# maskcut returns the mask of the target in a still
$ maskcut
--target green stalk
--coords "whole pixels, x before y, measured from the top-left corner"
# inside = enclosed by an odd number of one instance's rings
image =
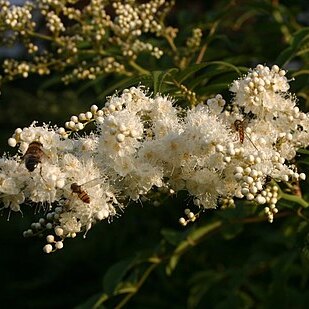
[[[281,191],[279,197],[286,200],[293,202],[298,204],[304,208],[305,208],[309,207],[309,203],[302,198],[302,197],[295,195],[288,194]]]
[[[129,65],[138,71],[139,73],[144,74],[149,74],[149,71],[145,69],[138,65],[135,61],[131,60],[129,61]]]

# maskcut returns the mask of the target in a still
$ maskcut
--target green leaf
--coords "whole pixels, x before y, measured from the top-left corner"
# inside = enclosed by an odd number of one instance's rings
[[[161,233],[163,236],[168,242],[169,243],[175,246],[179,244],[184,238],[186,235],[186,233],[173,230],[169,229],[163,229],[162,228]]]
[[[298,153],[303,154],[309,155],[309,150],[300,148],[300,149],[297,150]]]
[[[230,63],[223,61],[214,61],[210,62],[206,62],[199,64],[195,64],[190,66],[178,73],[175,77],[179,83],[181,83],[190,77],[195,73],[209,66],[215,66],[215,68],[207,69],[210,71],[208,72],[213,72],[212,76],[216,75],[221,74],[226,71],[233,71],[237,72],[238,75],[241,75],[241,70],[237,67]]]
[[[204,62],[206,63],[196,64],[192,65],[183,70],[176,74],[178,75],[175,77],[179,83],[181,83],[187,79],[189,77],[195,73],[209,65],[209,63]]]
[[[213,84],[203,87],[202,91],[201,91],[200,95],[205,95],[216,94],[220,93],[224,90],[225,90],[229,87],[230,83],[231,82],[227,82],[225,83],[219,83]]]
[[[57,85],[62,84],[62,82],[61,77],[56,75],[55,77],[50,78],[47,80],[43,82],[42,83],[39,87],[38,90],[46,90],[51,87]]]
[[[178,255],[173,255],[170,259],[168,264],[166,266],[165,270],[167,275],[170,276],[176,267],[180,259],[180,256]]]
[[[296,203],[305,208],[309,207],[309,203],[302,198],[296,195],[280,192],[280,198],[284,199],[290,202]]]
[[[215,221],[200,227],[194,230],[187,236],[187,240],[188,242],[191,246],[196,244],[196,242],[201,240],[203,237],[217,229],[222,225],[222,221]],[[193,240],[193,244],[192,242]]]
[[[178,71],[178,69],[174,68],[173,68],[166,71],[153,71],[151,72],[153,79],[153,86],[154,94],[161,93],[162,91],[162,85],[164,81],[169,74],[173,72]]]
[[[135,262],[134,263],[135,259],[136,258],[132,257],[125,260],[123,260],[115,264],[109,268],[104,277],[103,282],[104,291],[109,295],[113,294],[113,293],[117,288],[117,287],[130,269],[134,266]]]
[[[281,67],[288,63],[293,57],[295,55],[295,51],[293,47],[288,47],[280,53],[275,62],[276,64],[277,62],[278,66],[282,66]]]
[[[225,274],[222,272],[215,271],[211,270],[205,270],[207,271],[202,271],[198,272],[190,279],[189,283],[191,287],[189,292],[188,305],[189,308],[196,308],[199,304],[201,300],[204,296],[209,290],[212,287],[217,284],[222,280],[225,278]]]
[[[309,27],[306,27],[301,29],[293,34],[293,38],[291,42],[291,45],[280,53],[276,61],[275,61],[279,66],[283,66],[287,64],[297,53],[300,49],[303,44],[309,39]]]
[[[294,47],[298,47],[304,42],[309,39],[309,27],[305,27],[301,29],[293,34],[292,46]]]
[[[298,70],[300,71],[293,72],[292,76],[295,77],[303,75],[309,75],[309,71],[308,69],[304,69],[302,70]]]
[[[236,237],[241,233],[242,233],[243,229],[243,225],[239,223],[237,224],[227,224],[222,231],[222,236],[223,234],[224,239],[228,240],[232,239]]]

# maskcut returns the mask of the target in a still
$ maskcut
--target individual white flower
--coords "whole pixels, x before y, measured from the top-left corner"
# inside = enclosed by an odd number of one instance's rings
[[[219,144],[224,144],[228,143],[231,139],[230,132],[226,126],[215,116],[210,114],[207,107],[200,107],[195,109],[189,110],[185,119],[184,118],[185,124],[183,128],[184,132],[182,133],[182,137],[186,146],[188,154],[189,153],[199,154],[203,153],[203,155],[210,154],[215,151],[215,146]]]
[[[121,96],[121,97],[125,102],[126,107],[128,111],[133,113],[146,112],[150,110],[151,110],[153,103],[153,99],[148,96],[147,95],[147,91],[144,87],[138,86],[140,87],[132,87],[128,90],[124,90],[122,95]]]
[[[88,135],[90,136],[85,137],[81,137],[78,139],[76,141],[74,145],[77,152],[78,153],[83,153],[85,154],[82,154],[86,156],[87,154],[92,155],[96,152],[98,140],[98,138],[96,135],[92,134]]]
[[[15,179],[13,178],[8,178],[7,175],[0,174],[0,192],[6,194],[11,195],[15,195],[19,193],[20,191],[20,189],[15,181]]]
[[[4,195],[2,198],[3,203],[5,208],[11,208],[9,209],[15,212],[21,211],[20,206],[21,205],[25,202],[25,196],[23,192],[19,192],[18,194],[10,195]]]
[[[157,140],[153,141],[153,143],[149,143],[147,148],[142,150],[141,154],[146,157],[147,155],[147,160],[151,159],[151,155],[150,150],[152,147],[152,152],[155,153],[154,157],[157,158],[157,162],[162,162],[167,163],[175,168],[176,167],[181,166],[181,161],[187,157],[186,150],[183,137],[177,133],[171,132],[170,133]]]
[[[151,136],[155,138],[160,138],[165,136],[174,132],[179,134],[182,130],[182,125],[183,124],[179,123],[179,119],[173,115],[166,115],[166,116],[159,119],[155,119],[152,124],[151,131]]]
[[[164,160],[162,156],[163,152],[164,152],[162,147],[160,147],[164,145],[161,139],[158,140],[148,139],[141,144],[141,146],[138,151],[138,156],[146,162],[147,162],[153,165],[160,165],[161,160]]]
[[[64,172],[69,173],[73,173],[80,170],[81,166],[81,163],[79,159],[74,155],[70,153],[65,153],[67,154],[64,154],[60,163]]]
[[[58,191],[58,187],[59,183],[65,183],[65,175],[61,171],[60,167],[47,163],[46,163],[42,169],[38,169],[32,173],[32,177],[28,180],[25,188],[25,192],[27,192],[27,197],[33,202],[38,203],[42,203],[46,202],[50,204],[59,199],[60,197],[60,192]]]
[[[133,172],[135,168],[134,163],[134,158],[131,156],[125,156],[117,158],[114,159],[112,164],[110,164],[108,168],[113,169],[113,173],[114,172],[118,175],[115,177],[124,177],[128,175]]]
[[[15,157],[14,159],[8,158],[6,156],[0,159],[0,196],[5,208],[10,207],[11,210],[16,211],[20,211],[20,204],[24,203],[25,199],[25,195],[23,191],[25,187],[25,183],[28,178],[28,173],[24,166],[15,160],[19,157]]]
[[[177,109],[173,106],[174,102],[172,101],[170,97],[166,96],[157,95],[153,100],[152,105],[151,103],[150,118],[154,121],[160,119],[160,121],[163,117],[167,117],[173,119],[177,119]]]
[[[223,187],[224,183],[220,179],[219,175],[214,172],[212,172],[206,168],[193,172],[186,180],[186,186],[190,194],[197,197],[200,201],[202,206],[205,208],[216,208],[217,204],[217,200],[220,193],[224,191]]]
[[[133,168],[127,176],[120,181],[121,185],[124,189],[125,194],[129,196],[132,200],[136,200],[142,195],[146,195],[154,186],[159,187],[163,186],[163,173],[162,169],[158,166],[154,166],[140,159],[135,159],[137,160],[132,161],[132,166]]]
[[[79,233],[81,230],[82,225],[76,217],[72,216],[72,214],[68,212],[64,212],[60,214],[60,216],[59,221],[63,230],[63,234],[70,237],[76,233]]]
[[[133,114],[126,110],[115,112],[111,115],[99,126],[100,130],[100,135],[98,141],[98,160],[105,164],[110,168],[115,164],[119,163],[118,159],[133,156],[136,152],[137,148],[140,147],[140,139],[142,138],[144,129],[143,124],[138,116]]]
[[[220,94],[219,94],[214,97],[215,98],[209,99],[207,100],[207,104],[209,108],[209,109],[213,115],[220,115],[222,112],[226,102]],[[199,107],[198,105],[197,108]]]

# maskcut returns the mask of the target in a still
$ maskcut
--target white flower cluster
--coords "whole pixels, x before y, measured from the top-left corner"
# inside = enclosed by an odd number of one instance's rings
[[[19,147],[19,153],[13,157],[3,157],[0,162],[0,197],[5,207],[15,211],[20,211],[20,204],[31,205],[41,205],[47,212],[46,217],[33,224],[25,235],[41,234],[48,229],[44,251],[49,252],[62,248],[65,237],[75,237],[77,233],[88,231],[95,222],[114,216],[122,207],[119,198],[136,200],[151,192],[152,188],[161,188],[170,192],[185,190],[194,197],[194,203],[202,209],[215,208],[220,202],[224,207],[235,206],[234,199],[245,199],[264,206],[266,215],[271,223],[277,210],[276,205],[279,198],[277,182],[292,183],[306,178],[290,161],[295,157],[297,149],[309,146],[309,116],[299,111],[294,98],[288,93],[289,85],[284,72],[276,66],[270,68],[260,65],[232,84],[231,89],[236,95],[230,105],[219,95],[191,109],[182,109],[175,106],[172,98],[159,95],[152,97],[141,87],[126,89],[121,94],[110,97],[102,109],[92,106],[90,111],[72,117],[66,124],[66,129],[44,125],[40,127],[33,123],[29,128],[17,129],[8,144]],[[82,129],[88,122],[94,122],[98,130],[88,136],[70,138],[67,129],[73,132]],[[187,210],[188,221],[181,217],[182,224],[195,220],[195,215]]]
[[[37,126],[34,122],[30,127],[22,129],[16,129],[14,135],[8,141],[11,146],[19,145],[19,154],[12,158],[3,157],[0,162],[0,184],[1,199],[6,207],[13,211],[20,211],[20,204],[31,205],[36,205],[44,210],[46,218],[40,218],[39,222],[33,223],[30,230],[24,232],[24,236],[41,235],[47,230],[48,234],[47,238],[48,244],[43,248],[47,253],[55,249],[59,249],[64,245],[59,245],[67,237],[75,237],[77,232],[88,231],[95,222],[114,216],[118,209],[122,207],[115,196],[115,190],[111,185],[105,174],[103,169],[99,168],[95,158],[88,151],[89,143],[93,144],[92,137],[72,139],[63,138],[63,128],[51,127],[47,125]],[[49,243],[53,236],[60,238]]]

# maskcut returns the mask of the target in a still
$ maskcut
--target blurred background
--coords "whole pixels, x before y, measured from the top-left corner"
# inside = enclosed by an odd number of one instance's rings
[[[167,275],[164,263],[155,269],[137,294],[124,308],[272,308],[309,308],[309,262],[307,248],[309,242],[307,224],[295,215],[292,205],[284,205],[281,215],[271,224],[264,220],[252,220],[248,219],[259,211],[240,203],[236,210],[216,211],[207,211],[194,226],[183,228],[177,223],[184,209],[191,206],[192,200],[185,195],[165,199],[158,208],[146,201],[136,204],[131,202],[122,215],[111,223],[105,222],[96,225],[87,235],[86,240],[80,235],[74,240],[66,239],[64,249],[50,255],[43,253],[42,248],[45,243],[42,239],[24,239],[22,234],[35,220],[33,216],[34,209],[23,207],[23,214],[13,212],[8,219],[8,210],[1,211],[0,224],[0,272],[1,276],[0,299],[0,308],[92,308],[94,302],[103,292],[104,277],[112,265],[133,256],[139,252],[155,251],[161,244],[166,230],[181,236],[214,220],[224,220],[224,227],[208,235],[184,254],[171,275]],[[178,40],[183,40],[194,26],[199,26],[205,35],[208,46],[203,61],[226,61],[236,66],[253,67],[258,63],[270,65],[276,64],[283,51],[291,47],[291,41],[286,41],[286,33],[294,33],[309,26],[309,4],[307,0],[283,1],[258,0],[248,1],[193,1],[178,1],[167,18],[168,23],[180,29]],[[17,79],[3,84],[1,88],[0,105],[0,147],[2,154],[8,151],[13,154],[16,149],[8,149],[7,140],[17,127],[29,126],[33,120],[62,126],[71,116],[87,110],[94,103],[101,107],[104,103],[102,93],[122,78],[116,75],[103,76],[92,83],[78,82],[67,85],[50,82],[57,74],[44,77],[32,75],[25,79]],[[290,90],[298,95],[300,108],[308,112],[308,73],[296,77]],[[283,63],[290,73],[309,70],[309,55],[304,52]],[[151,62],[145,57],[138,60],[150,70],[172,68],[173,64],[166,58],[156,62]],[[22,58],[24,51],[18,45],[13,48],[0,48],[0,62],[7,58]],[[207,41],[210,29],[219,20],[219,24],[212,39]],[[106,304],[106,308],[116,308],[117,298]],[[308,194],[308,183],[304,182],[302,186],[304,197]],[[225,82],[226,86],[237,76],[227,75]],[[206,86],[212,86],[217,80],[210,80]],[[308,38],[302,49],[308,49],[309,42]],[[220,93],[229,97],[227,88]],[[300,165],[301,170],[306,172],[306,165]],[[209,95],[213,94],[209,88]]]

